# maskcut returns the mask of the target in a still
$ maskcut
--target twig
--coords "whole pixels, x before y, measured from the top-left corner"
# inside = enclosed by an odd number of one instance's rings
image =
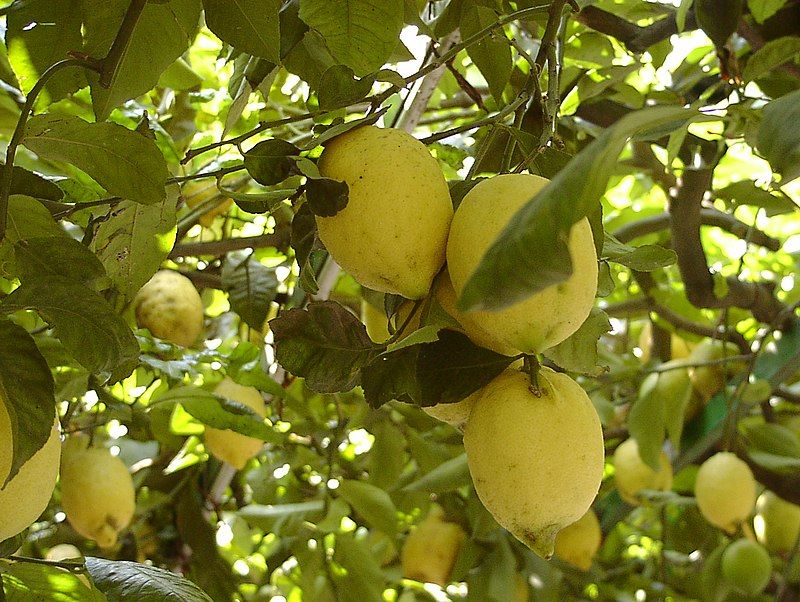
[[[103,88],[109,88],[115,79],[126,50],[130,44],[135,27],[147,3],[147,0],[131,0],[117,34],[106,56],[102,61],[99,82]]]
[[[675,14],[663,18],[646,27],[642,27],[630,22],[623,18],[594,6],[587,6],[576,16],[576,20],[590,28],[615,38],[624,44],[631,52],[642,53],[654,44],[666,39],[673,35],[679,33]],[[694,18],[694,14],[691,10],[687,15],[685,26],[686,31],[696,29],[697,25]]]
[[[289,241],[289,234],[282,229],[270,234],[256,236],[232,238],[216,241],[185,243],[175,245],[169,255],[171,259],[188,256],[196,257],[206,255],[218,257],[235,250],[274,247],[278,249],[285,249]]]
[[[420,140],[426,145],[449,137],[458,134],[489,125],[497,123],[513,112],[527,101],[527,96],[521,95],[513,102],[505,107],[500,111],[490,116],[437,133]]]

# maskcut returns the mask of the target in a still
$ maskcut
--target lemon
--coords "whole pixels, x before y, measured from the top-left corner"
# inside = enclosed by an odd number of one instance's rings
[[[237,470],[241,470],[249,459],[255,456],[264,445],[264,441],[227,429],[217,429],[210,427],[206,427],[204,436],[206,449],[217,458],[234,466]],[[227,377],[218,384],[214,391],[217,395],[245,405],[262,417],[266,416],[266,410],[264,400],[260,392],[253,387],[240,385]]]
[[[221,196],[215,182],[202,181],[196,180],[189,180],[181,188],[181,195],[189,208],[191,209],[211,202],[214,197],[218,197],[216,203],[200,216],[198,221],[203,227],[207,228],[211,227],[216,216],[226,214],[233,204],[232,198],[225,198]]]
[[[171,270],[160,270],[138,292],[133,302],[137,323],[141,328],[146,328],[156,337],[181,346],[190,346],[196,341],[202,330],[204,309],[200,296],[191,281],[183,275]]]
[[[110,548],[116,544],[118,534],[128,526],[135,512],[135,492],[131,476],[123,461],[113,455],[105,448],[87,447],[88,439],[84,437],[71,437],[65,442],[62,455],[60,484],[62,508],[73,528],[84,537],[95,540],[101,548]]]
[[[659,472],[655,471],[643,461],[639,455],[638,445],[635,439],[629,438],[617,447],[614,454],[614,463],[615,469],[614,480],[621,497],[630,504],[639,504],[638,493],[646,489],[653,490],[666,491],[670,489],[672,485],[673,472],[668,456],[662,451],[659,457]]]
[[[389,320],[383,310],[376,307],[362,299],[361,304],[361,319],[365,326],[370,339],[375,342],[382,343],[390,338],[391,334],[389,330]],[[418,310],[409,321],[414,306],[414,302],[407,301],[400,305],[392,320],[392,329],[402,328],[401,339],[419,328],[420,324],[420,313]]]
[[[734,532],[740,523],[748,518],[754,507],[756,499],[756,482],[750,469],[746,463],[730,452],[719,452],[704,462],[697,473],[695,485],[695,496],[700,511],[708,522],[730,533]]]
[[[43,446],[28,461],[23,464],[17,474],[5,486],[1,485],[9,475],[12,462],[13,447],[11,429],[11,420],[4,399],[0,399],[0,541],[13,537],[31,525],[45,510],[55,487],[61,450],[57,415],[49,437]]]
[[[446,242],[453,211],[449,190],[440,167],[424,145],[409,134],[400,130],[363,126],[345,133],[328,142],[318,164],[322,176],[346,182],[349,188],[349,200],[347,206],[333,217],[316,217],[320,239],[337,263],[361,284],[376,291],[402,295],[410,299],[421,299],[427,295],[434,277],[444,263]]]
[[[589,509],[579,520],[564,528],[557,534],[555,542],[555,555],[583,571],[587,571],[592,565],[593,559],[600,546],[602,539],[602,534],[599,522],[593,510]]]
[[[426,583],[434,583],[443,587],[449,583],[453,567],[466,536],[464,530],[457,524],[444,521],[442,514],[436,506],[431,512],[406,538],[401,551],[401,564],[404,578]]]
[[[434,294],[436,299],[447,314],[456,320],[473,343],[501,354],[511,356],[519,354],[519,350],[515,349],[504,343],[492,335],[481,326],[475,314],[471,312],[461,312],[457,307],[457,297],[449,275],[446,271],[440,279]]]
[[[528,375],[516,370],[506,370],[486,386],[472,410],[464,432],[464,446],[475,489],[484,505],[499,523],[535,552],[545,558],[552,555],[557,532],[578,520],[589,508],[599,489],[604,467],[604,445],[600,420],[590,399],[581,387],[567,375],[542,367],[538,373],[539,396],[535,395]]]
[[[690,368],[690,378],[695,389],[706,402],[725,387],[726,377],[743,369],[743,362],[733,362],[726,364],[714,364]],[[687,359],[691,362],[703,362],[717,360],[739,354],[739,349],[734,343],[706,339],[697,345]]]
[[[722,573],[726,582],[741,593],[753,596],[762,592],[770,581],[772,569],[770,557],[766,550],[758,543],[745,539],[739,539],[728,546],[722,554]]]
[[[48,560],[58,562],[65,560],[75,559],[79,560],[83,558],[83,555],[77,547],[71,544],[64,543],[58,544],[49,549],[45,555],[45,559]]]
[[[597,289],[598,267],[593,235],[588,220],[584,218],[575,224],[570,231],[568,246],[573,266],[573,273],[567,280],[548,287],[506,308],[496,311],[477,311],[472,313],[476,324],[505,346],[531,354],[538,353],[561,342],[576,331],[589,315]],[[456,211],[447,244],[447,262],[454,289],[459,296],[485,254],[517,212],[538,192],[548,184],[548,180],[530,174],[503,174],[480,182],[467,193]]]
[[[765,491],[758,499],[756,505],[756,516],[754,522],[755,532],[759,542],[763,544],[771,553],[787,553],[792,551],[797,540],[800,535],[800,506],[796,505],[781,498],[771,491]]]

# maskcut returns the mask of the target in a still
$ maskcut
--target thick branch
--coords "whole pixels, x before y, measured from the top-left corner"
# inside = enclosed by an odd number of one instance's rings
[[[615,38],[624,44],[631,52],[642,53],[651,46],[678,33],[676,18],[674,14],[661,19],[646,27],[642,27],[628,21],[614,14],[593,6],[587,6],[575,17],[578,21],[590,28]],[[696,29],[697,25],[694,19],[694,15],[691,11],[686,15],[685,31]]]
[[[702,225],[717,227],[751,243],[764,247],[774,252],[781,248],[781,241],[769,236],[762,231],[756,229],[728,214],[713,208],[702,207],[700,211],[700,220]],[[662,230],[670,227],[670,214],[665,212],[627,224],[615,232],[614,236],[622,242],[627,242],[636,238]]]
[[[738,307],[751,311],[757,320],[771,324],[777,320],[776,328],[785,326],[787,321],[783,305],[774,297],[772,287],[766,284],[741,281],[734,277],[726,279],[728,290],[724,296],[718,298],[715,292],[713,276],[709,270],[700,235],[702,199],[710,186],[713,169],[686,169],[670,200],[670,212],[673,247],[678,257],[678,265],[689,301],[697,307],[714,308]]]

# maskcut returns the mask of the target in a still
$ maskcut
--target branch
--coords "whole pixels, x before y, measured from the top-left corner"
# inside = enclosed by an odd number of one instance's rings
[[[663,18],[646,27],[642,27],[628,21],[614,14],[593,6],[587,6],[576,16],[576,20],[590,28],[615,38],[624,44],[631,52],[642,53],[652,45],[666,39],[675,34],[679,33],[676,18],[674,13]],[[697,28],[693,11],[688,12],[686,19],[684,31],[689,31]]]
[[[216,241],[187,243],[177,244],[169,254],[169,258],[173,259],[178,257],[191,256],[195,257],[204,255],[221,256],[231,251],[245,249],[253,249],[269,247],[273,247],[284,250],[289,243],[289,234],[283,228],[274,233],[256,236],[233,238]]]
[[[714,208],[703,207],[700,211],[701,225],[717,227],[730,233],[737,237],[752,243],[766,248],[774,252],[779,250],[782,245],[781,241],[768,235],[762,231],[758,230],[739,220],[732,215],[725,213]],[[622,242],[628,242],[636,238],[662,230],[670,227],[670,214],[665,212],[627,224],[615,232],[614,236]]]
[[[689,301],[697,307],[718,309],[732,306],[750,310],[758,321],[773,324],[780,330],[787,325],[788,321],[783,304],[774,297],[772,287],[765,283],[745,282],[732,277],[726,279],[728,290],[724,296],[718,298],[714,290],[714,280],[708,266],[700,235],[701,218],[700,209],[703,198],[710,185],[713,172],[711,168],[699,169],[686,169],[670,200],[669,206],[673,244],[678,257],[678,265]]]

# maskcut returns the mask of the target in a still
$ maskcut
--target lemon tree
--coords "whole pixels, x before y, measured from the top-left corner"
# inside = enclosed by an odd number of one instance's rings
[[[359,600],[430,601],[797,599],[800,594],[800,554],[796,516],[800,501],[800,336],[797,270],[800,194],[800,10],[795,0],[607,2],[444,0],[92,1],[7,0],[0,8],[0,139],[0,505],[0,599],[253,602]]]

